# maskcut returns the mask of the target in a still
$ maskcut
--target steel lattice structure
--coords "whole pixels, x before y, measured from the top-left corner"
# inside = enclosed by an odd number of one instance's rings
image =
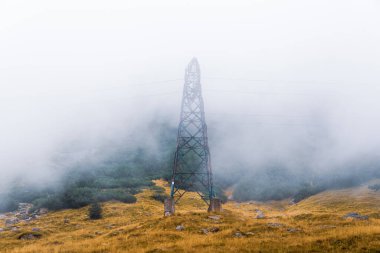
[[[181,111],[177,140],[177,145],[174,159],[171,190],[171,196],[176,202],[188,191],[196,191],[206,203],[210,205],[210,201],[214,196],[211,163],[208,143],[207,128],[205,121],[204,105],[201,88],[200,77],[200,68],[197,59],[193,58],[186,69]]]

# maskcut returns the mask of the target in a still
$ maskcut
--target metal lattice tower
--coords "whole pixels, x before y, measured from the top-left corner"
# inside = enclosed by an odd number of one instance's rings
[[[196,191],[208,205],[214,197],[210,154],[208,144],[207,127],[205,121],[204,105],[202,95],[200,79],[200,68],[197,59],[193,58],[186,69],[181,111],[177,140],[177,146],[174,159],[171,190],[171,197],[176,202],[188,191]]]

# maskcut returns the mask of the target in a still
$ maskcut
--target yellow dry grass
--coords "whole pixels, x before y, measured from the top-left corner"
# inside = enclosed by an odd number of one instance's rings
[[[252,202],[241,203],[229,202],[224,205],[224,210],[219,219],[211,219],[206,211],[206,205],[194,194],[188,193],[177,207],[177,215],[170,217],[163,217],[163,204],[150,198],[153,192],[146,190],[137,195],[138,201],[134,204],[125,204],[116,202],[103,203],[104,219],[94,221],[87,218],[87,208],[51,212],[37,220],[20,224],[20,230],[16,232],[8,231],[0,233],[0,252],[24,253],[29,252],[147,252],[380,252],[380,193],[371,192],[365,187],[325,192],[291,206],[286,201],[262,203]],[[41,228],[42,238],[33,240],[18,240],[19,234],[32,232],[32,228]],[[371,216],[369,220],[349,220],[341,218],[349,211]],[[255,219],[256,215],[255,209],[261,209],[267,216],[263,219]],[[219,228],[218,232],[203,234],[200,229]],[[182,225],[186,228],[182,231],[176,230],[176,225]],[[164,181],[156,181],[156,185],[164,185]],[[242,237],[235,237],[238,232]],[[65,219],[70,221],[65,223]]]

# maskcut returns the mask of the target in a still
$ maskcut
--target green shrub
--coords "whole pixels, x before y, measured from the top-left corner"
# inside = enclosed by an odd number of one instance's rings
[[[63,195],[62,200],[65,204],[66,207],[73,208],[78,208],[83,207],[93,202],[98,190],[93,188],[85,187],[81,188],[70,188],[65,191]]]
[[[124,203],[135,203],[137,201],[136,197],[130,194],[126,193],[125,195],[120,198],[116,199]]]
[[[151,198],[160,202],[164,203],[164,200],[169,197],[167,194],[163,193],[153,193],[153,196],[152,194]]]
[[[99,178],[94,181],[94,185],[98,188],[117,188],[121,186],[121,183],[119,179],[112,178],[108,177],[102,177],[100,178]]]
[[[134,196],[122,189],[106,189],[97,193],[96,199],[101,202],[103,202],[111,200],[117,200],[126,203],[135,203],[137,200],[135,196]]]
[[[122,178],[124,179],[119,179],[120,185],[120,186],[128,188],[136,188],[146,186],[150,186],[154,184],[148,179],[142,178]]]
[[[165,191],[165,189],[164,188],[159,186],[154,185],[150,187],[150,189],[157,193],[164,193]]]
[[[62,201],[61,196],[55,195],[49,195],[49,196],[36,199],[32,202],[34,210],[42,207],[47,208],[51,210],[57,210],[62,209],[65,207],[65,203]]]
[[[151,198],[160,202],[164,203],[164,200],[169,197],[165,192],[165,189],[163,187],[159,187],[159,186],[154,185],[149,188],[154,191],[151,197]]]
[[[97,202],[93,202],[95,203],[92,203],[89,209],[89,214],[88,214],[90,219],[94,220],[97,219],[101,219],[102,217],[102,209],[101,205]]]
[[[130,194],[134,195],[137,194],[141,192],[141,189],[135,188],[128,188],[126,189]]]

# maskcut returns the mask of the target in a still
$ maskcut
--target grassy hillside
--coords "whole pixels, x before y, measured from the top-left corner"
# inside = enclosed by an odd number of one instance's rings
[[[224,205],[224,212],[219,215],[206,213],[206,205],[193,194],[187,194],[177,207],[177,214],[172,217],[163,217],[163,204],[151,198],[153,191],[145,190],[137,195],[137,202],[133,204],[126,204],[118,202],[108,202],[103,204],[104,218],[100,220],[89,220],[87,216],[88,207],[74,210],[67,210],[51,212],[36,220],[20,223],[17,231],[0,231],[0,252],[289,252],[298,252],[302,251],[315,252],[380,252],[380,192],[373,192],[364,187],[324,192],[309,198],[295,205],[290,205],[288,201],[281,201],[261,203],[257,202],[246,202],[242,203],[230,202]],[[368,221],[342,217],[349,212],[355,212],[369,216]],[[29,234],[36,234],[34,239],[18,239]],[[256,219],[258,209],[264,213],[265,218]],[[160,186],[164,186],[163,181],[154,181]]]

